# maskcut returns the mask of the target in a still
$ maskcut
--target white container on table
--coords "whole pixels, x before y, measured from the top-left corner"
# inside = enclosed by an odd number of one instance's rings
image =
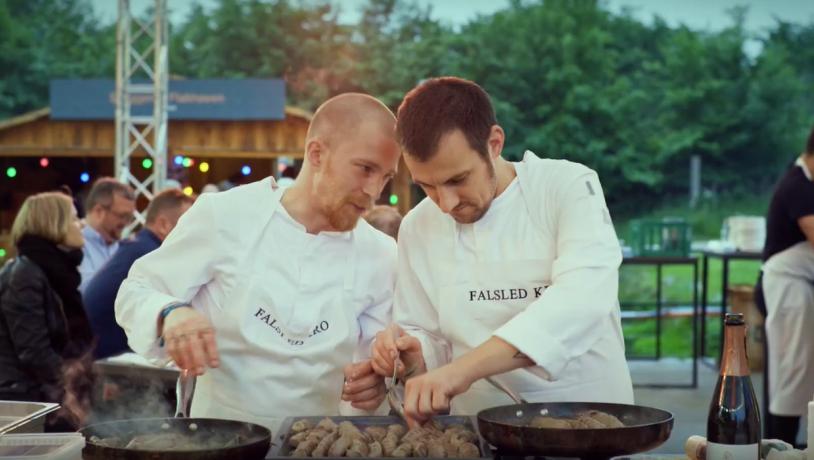
[[[83,449],[85,445],[85,440],[83,435],[79,433],[51,433],[47,434],[10,434],[0,437],[0,460],[81,460]]]
[[[739,251],[749,251],[756,252],[762,250],[765,241],[766,229],[766,221],[765,217],[759,216],[732,216],[727,219],[725,224],[728,228],[728,241],[734,245]]]

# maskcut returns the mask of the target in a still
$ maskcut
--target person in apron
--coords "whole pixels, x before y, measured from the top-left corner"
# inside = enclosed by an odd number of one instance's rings
[[[758,307],[766,319],[766,340],[764,344],[764,397],[763,416],[765,437],[781,439],[794,445],[797,435],[802,407],[793,407],[794,402],[812,397],[811,390],[805,390],[808,371],[806,366],[796,366],[792,363],[806,354],[805,338],[797,335],[798,328],[803,327],[811,306],[809,287],[806,281],[812,279],[806,244],[814,248],[814,128],[812,128],[804,151],[785,172],[775,187],[768,209],[766,223],[766,237],[762,257],[764,264],[756,284],[755,294]]]
[[[371,207],[395,172],[400,152],[393,136],[395,117],[381,102],[367,95],[347,94],[329,100],[316,111],[307,133],[304,165],[296,181],[288,187],[277,187],[271,178],[219,193],[201,195],[158,249],[135,262],[116,299],[116,319],[125,331],[133,351],[160,360],[172,359],[179,367],[199,376],[191,408],[191,416],[230,419],[259,423],[275,431],[286,416],[339,414],[342,400],[344,409],[374,410],[384,398],[384,380],[373,372],[366,352],[375,333],[390,323],[397,253],[395,242],[359,218]]]
[[[477,84],[454,77],[430,79],[408,93],[398,111],[397,134],[413,179],[428,196],[405,217],[398,237],[399,261],[393,325],[378,335],[373,348],[373,368],[381,375],[392,375],[394,358],[400,357],[399,371],[406,380],[404,410],[415,422],[450,409],[455,414],[473,414],[484,408],[511,403],[510,398],[481,379],[492,375],[530,401],[585,401],[627,403],[633,402],[632,383],[625,358],[618,300],[618,270],[622,256],[597,175],[583,165],[561,160],[542,160],[527,151],[522,162],[512,163],[501,158],[505,134],[497,122],[488,96]]]
[[[810,334],[814,329],[814,246],[806,240],[772,256],[763,266],[763,286],[768,315],[766,321],[766,335],[769,353],[769,412],[775,417],[774,428],[784,441],[796,445],[800,417],[807,413],[807,405],[814,395],[814,337]],[[781,426],[788,425],[787,429],[778,429],[778,420]]]

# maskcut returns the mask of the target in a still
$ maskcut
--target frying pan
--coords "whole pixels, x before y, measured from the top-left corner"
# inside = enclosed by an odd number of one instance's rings
[[[255,424],[229,420],[198,418],[156,418],[123,420],[90,425],[80,430],[86,440],[86,445],[83,451],[83,460],[226,460],[260,460],[265,458],[270,446],[271,432],[264,427]],[[101,438],[119,437],[126,443],[135,436],[161,434],[162,433],[177,433],[200,440],[200,447],[192,450],[175,450],[171,449],[157,450],[138,449],[118,447],[108,447],[92,440],[94,436]]]
[[[490,383],[508,394],[517,404],[486,409],[477,414],[479,433],[498,450],[498,455],[517,456],[577,457],[583,459],[607,459],[615,456],[632,454],[649,450],[659,446],[669,438],[674,422],[673,415],[669,412],[659,409],[642,406],[606,403],[578,402],[543,403],[528,403],[501,381],[494,378],[486,378]],[[575,418],[579,413],[595,409],[615,416],[626,426],[622,428],[585,429],[568,429],[538,428],[529,426],[532,419],[540,415],[565,418]]]
[[[576,457],[584,459],[601,459],[647,451],[660,445],[668,439],[674,423],[672,414],[663,410],[641,406],[605,403],[575,402],[533,403],[502,406],[486,409],[477,414],[479,433],[503,455],[567,457]],[[622,428],[586,429],[567,429],[537,428],[528,426],[534,416],[545,415],[555,417],[572,418],[582,411],[598,410],[615,416],[626,425]]]
[[[83,459],[88,460],[188,460],[261,460],[265,458],[271,444],[271,432],[266,428],[255,424],[229,420],[202,418],[187,418],[196,384],[196,377],[184,369],[180,374],[176,385],[177,403],[175,418],[136,419],[116,421],[91,425],[80,430],[86,440],[86,446],[83,451]],[[167,448],[158,449],[111,447],[96,441],[96,437],[102,439],[114,437],[121,439],[123,446],[136,436],[171,434],[192,438],[196,448],[183,450]]]

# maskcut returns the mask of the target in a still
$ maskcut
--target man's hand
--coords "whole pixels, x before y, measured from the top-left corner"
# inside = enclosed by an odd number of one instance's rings
[[[426,372],[426,367],[422,351],[421,344],[418,339],[406,333],[397,325],[393,324],[377,334],[374,344],[371,358],[373,370],[378,374],[387,378],[392,377],[394,361],[399,358],[399,364],[398,375],[401,380]]]
[[[344,369],[345,381],[341,398],[342,400],[351,402],[352,407],[363,410],[372,411],[379,407],[382,403],[385,397],[386,393],[384,378],[374,372],[371,364],[371,360],[367,360],[360,362],[347,365]]]
[[[422,424],[434,415],[449,412],[452,398],[468,390],[472,383],[465,377],[465,373],[458,369],[458,363],[454,362],[419,376],[408,379],[405,384],[404,407],[405,414],[411,425]]]
[[[215,340],[214,330],[209,320],[204,315],[190,307],[181,307],[171,311],[164,321],[162,334],[168,354],[175,362],[180,369],[184,369],[197,376],[203,375],[207,366],[212,368],[219,367],[219,357]]]

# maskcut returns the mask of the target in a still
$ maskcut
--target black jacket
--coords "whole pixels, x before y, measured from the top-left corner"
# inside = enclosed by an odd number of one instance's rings
[[[60,298],[51,286],[43,269],[25,256],[20,256],[5,264],[0,273],[0,399],[62,402],[62,368],[65,350],[69,340],[68,325]]]

